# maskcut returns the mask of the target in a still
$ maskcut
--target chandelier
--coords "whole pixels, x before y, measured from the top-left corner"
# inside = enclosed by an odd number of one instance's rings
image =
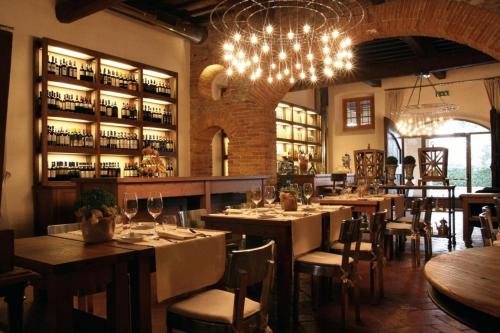
[[[447,121],[451,120],[452,114],[458,110],[458,105],[447,103],[446,104],[430,80],[430,74],[421,74],[418,75],[409,98],[407,105],[402,107],[396,119],[396,127],[401,134],[405,136],[421,136],[425,135],[430,136],[436,133],[436,130],[446,123]],[[428,82],[430,87],[432,87],[435,95],[439,102],[437,103],[420,103],[422,88],[422,83],[425,78]],[[416,104],[410,104],[415,94]],[[418,90],[417,94],[414,93]]]
[[[213,27],[225,36],[222,47],[222,55],[228,76],[239,75],[248,77],[252,81],[265,80],[270,84],[278,82],[286,82],[293,84],[297,81],[307,81],[314,84],[320,77],[332,79],[337,73],[351,70],[354,65],[353,42],[347,33],[364,19],[364,10],[358,0],[266,0],[262,1],[250,0],[223,0],[211,12],[210,20]]]

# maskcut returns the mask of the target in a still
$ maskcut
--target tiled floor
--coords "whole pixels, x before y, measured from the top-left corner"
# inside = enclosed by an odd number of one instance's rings
[[[358,325],[354,322],[353,311],[349,312],[351,318],[348,331],[355,332],[474,332],[450,317],[434,305],[427,295],[427,284],[423,275],[423,264],[417,269],[412,268],[408,249],[402,256],[386,263],[385,270],[385,297],[379,305],[371,305],[369,297],[369,284],[368,267],[366,263],[360,263],[360,271],[362,276],[361,287],[361,308],[362,324]],[[339,331],[339,308],[337,304],[338,296],[335,292],[332,300],[317,309],[312,309],[309,295],[310,291],[309,279],[303,277],[301,301],[300,319],[299,324],[291,328],[288,332],[306,332],[310,333]],[[153,332],[165,332],[165,304],[153,304]],[[434,256],[447,252],[447,239],[433,239]],[[457,246],[455,250],[464,250],[462,239],[461,224],[462,219],[460,212],[457,216]],[[97,295],[96,300],[96,310],[99,315],[104,315],[104,295]],[[473,237],[475,246],[480,246],[481,242],[479,231],[476,227]],[[5,318],[5,307],[0,303],[0,321]],[[434,213],[433,220],[439,220],[438,215]],[[275,332],[285,332],[285,330],[275,330]]]

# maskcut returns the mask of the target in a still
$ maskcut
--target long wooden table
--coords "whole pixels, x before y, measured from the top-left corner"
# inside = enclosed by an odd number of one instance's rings
[[[107,332],[131,332],[129,286],[127,265],[134,260],[134,251],[126,249],[98,244],[88,246],[82,242],[48,236],[24,238],[15,240],[15,255],[14,260],[16,265],[30,269],[41,274],[43,289],[38,289],[35,295],[38,301],[42,294],[46,294],[46,304],[47,308],[46,323],[49,332],[59,333],[68,333],[73,332],[73,296],[75,291],[81,289],[91,289],[98,285],[107,285]]]
[[[481,211],[482,206],[493,205],[495,201],[494,200],[495,197],[500,197],[500,193],[466,193],[459,196],[462,201],[463,213],[463,239],[466,247],[472,247],[472,234],[474,226],[480,226],[479,221],[479,216],[478,216]],[[473,213],[473,207],[476,206],[476,214]],[[500,221],[500,217],[496,217],[497,221]],[[500,213],[498,212],[495,214],[499,215]]]
[[[498,281],[500,274],[500,247],[487,247],[462,250],[437,256],[428,261],[424,269],[425,276],[433,289],[436,303],[446,311],[480,331],[498,331],[500,322],[500,285]],[[497,325],[489,326],[486,322],[493,320]],[[457,303],[464,306],[457,311]],[[475,310],[480,313],[470,314]]]
[[[326,197],[319,200],[321,205],[343,205],[352,207],[353,212],[360,213],[365,213],[369,220],[372,215],[378,211],[382,210],[384,206],[389,208],[387,214],[387,218],[391,218],[392,214],[391,205],[391,198],[380,197],[379,200],[376,200],[364,198],[357,198],[353,197],[349,198],[344,198],[340,196],[335,196],[331,197]]]
[[[282,220],[240,217],[237,215],[231,215],[214,214],[201,217],[205,222],[206,228],[213,229],[230,231],[237,234],[243,234],[265,238],[274,239],[276,246],[276,268],[277,308],[278,324],[281,328],[285,328],[289,326],[291,312],[290,305],[292,293],[293,259],[292,236],[292,220],[285,218]],[[329,224],[330,212],[322,212],[323,228],[330,230]],[[351,217],[351,207],[344,207],[350,211],[348,212]],[[328,236],[327,232],[324,236]]]

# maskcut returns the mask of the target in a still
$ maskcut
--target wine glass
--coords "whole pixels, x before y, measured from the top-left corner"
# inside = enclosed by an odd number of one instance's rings
[[[159,237],[157,231],[156,222],[156,218],[162,213],[163,209],[163,201],[162,196],[160,192],[150,192],[147,202],[147,207],[149,214],[153,217],[154,221],[154,233],[152,237],[154,239],[159,239]]]
[[[271,206],[275,199],[275,187],[273,186],[265,186],[264,193],[264,198],[265,200],[268,204],[268,206]]]
[[[309,205],[309,200],[313,194],[313,184],[311,183],[304,183],[303,186],[303,192],[305,199],[306,197],[306,203],[308,207]]]
[[[251,189],[251,200],[255,205],[255,209],[257,209],[259,203],[261,202],[262,198],[262,190],[261,186],[256,186]]]
[[[136,193],[124,193],[124,197],[123,210],[129,221],[129,237],[133,237],[132,226],[132,218],[137,214],[138,210],[138,202]]]

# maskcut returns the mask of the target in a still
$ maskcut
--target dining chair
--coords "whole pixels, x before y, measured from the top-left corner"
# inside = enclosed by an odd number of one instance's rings
[[[78,307],[77,305],[78,310],[86,311],[93,314],[94,309],[94,305],[93,298],[92,294],[101,291],[99,290],[94,290],[90,291],[86,290],[77,290],[76,293]],[[66,224],[47,225],[47,234],[52,235],[70,232],[73,231],[81,230],[81,223],[70,223]]]
[[[413,218],[412,223],[394,222],[389,222],[386,224],[385,239],[390,251],[390,258],[392,255],[394,244],[394,238],[396,238],[396,249],[398,250],[404,247],[404,241],[406,236],[411,236],[412,267],[416,267],[420,265],[420,212],[422,199],[415,199],[412,203],[411,213]]]
[[[361,239],[360,227],[362,218],[343,220],[341,227],[339,241],[343,242],[343,252],[341,255],[324,251],[314,251],[306,253],[295,258],[294,267],[293,315],[294,322],[298,322],[298,309],[300,286],[300,274],[310,274],[308,275],[330,278],[337,278],[341,283],[341,323],[342,329],[345,329],[347,320],[348,298],[349,289],[353,289],[355,308],[355,317],[357,322],[361,321],[360,316],[359,293],[357,266]],[[354,243],[354,249],[350,248]]]
[[[370,293],[373,303],[378,303],[384,295],[383,273],[384,259],[384,241],[386,225],[386,219],[387,209],[373,214],[369,227],[369,232],[370,238],[369,242],[361,241],[359,252],[359,260],[364,261],[369,261],[370,283]],[[339,240],[332,242],[330,250],[334,253],[342,254],[344,249],[344,244]],[[378,291],[376,296],[375,294],[375,279],[377,279],[377,283]],[[351,243],[351,251],[355,251],[355,243]]]
[[[266,244],[257,248],[234,251],[228,255],[228,264],[224,278],[226,290],[216,289],[209,289],[179,301],[168,307],[167,312],[167,332],[172,333],[174,329],[189,332],[209,332],[214,333],[225,332],[265,332],[268,321],[268,310],[269,296],[273,279],[274,257],[274,241],[270,241]],[[247,287],[261,284],[261,293],[259,302],[247,298]]]
[[[179,222],[182,227],[188,228],[193,227],[200,228],[204,228],[205,224],[201,217],[202,216],[208,214],[207,209],[197,209],[195,210],[179,211],[178,216],[179,214]]]
[[[498,230],[494,228],[493,224],[493,220],[491,210],[487,205],[482,208],[482,213],[478,215],[480,220],[481,226],[481,233],[483,241],[483,246],[487,247],[488,246],[500,246],[500,240],[497,240],[497,236]]]

